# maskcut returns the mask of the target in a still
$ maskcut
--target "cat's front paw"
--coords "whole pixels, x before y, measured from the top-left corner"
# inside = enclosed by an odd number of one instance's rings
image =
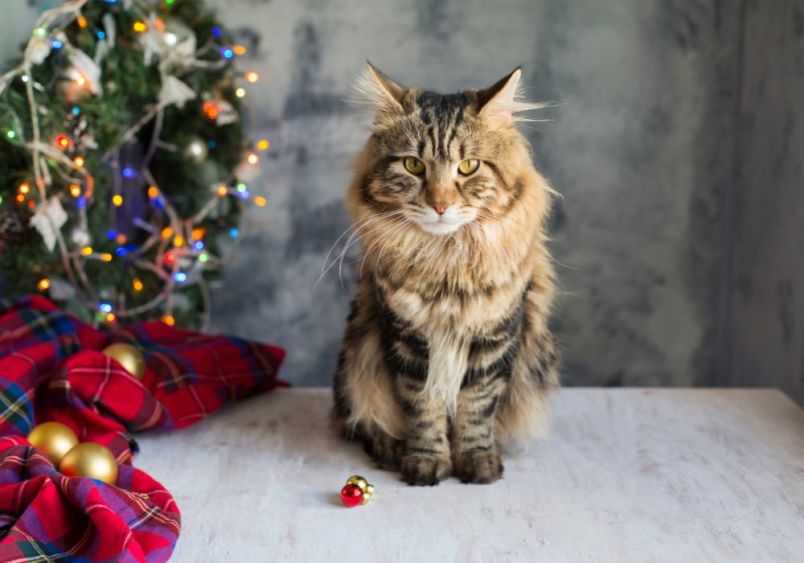
[[[501,478],[503,471],[503,466],[499,453],[494,451],[488,452],[475,452],[465,453],[459,456],[456,461],[456,469],[455,474],[461,482],[465,483],[486,484],[491,483]]]
[[[402,459],[401,466],[402,479],[410,485],[425,486],[432,486],[437,484],[449,476],[452,468],[450,459],[430,454],[409,454]]]

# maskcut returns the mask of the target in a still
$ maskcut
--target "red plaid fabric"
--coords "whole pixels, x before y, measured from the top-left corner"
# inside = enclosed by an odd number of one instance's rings
[[[45,299],[34,295],[11,304],[0,303],[0,512],[0,561],[48,561],[60,558],[79,561],[166,561],[172,552],[180,529],[180,513],[168,491],[146,474],[129,465],[137,447],[132,433],[155,429],[171,429],[189,426],[231,401],[283,385],[276,375],[285,353],[274,346],[253,344],[236,338],[204,335],[176,329],[161,323],[144,323],[104,333],[63,313]],[[82,441],[93,441],[109,447],[121,465],[117,487],[86,478],[67,478],[23,438],[35,424],[47,421],[59,421],[71,427]],[[126,342],[140,349],[146,360],[146,373],[142,383],[131,376],[116,361],[99,352],[113,342]]]

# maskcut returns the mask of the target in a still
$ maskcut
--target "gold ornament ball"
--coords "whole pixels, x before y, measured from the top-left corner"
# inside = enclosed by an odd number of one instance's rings
[[[116,360],[135,378],[139,380],[143,379],[145,371],[145,361],[143,355],[133,346],[122,343],[116,343],[105,348],[102,353]]]
[[[365,493],[366,489],[369,485],[366,479],[359,475],[354,475],[349,477],[346,483],[348,485],[352,484],[356,485]]]
[[[363,500],[361,501],[361,505],[365,505],[372,499],[374,492],[374,486],[367,483],[365,488],[363,491]]]
[[[28,435],[27,438],[30,443],[44,453],[53,464],[57,466],[64,456],[79,443],[77,436],[70,428],[63,424],[56,422],[45,422],[34,427]]]
[[[114,486],[118,477],[118,465],[114,456],[110,450],[99,444],[87,442],[76,445],[64,456],[59,466],[59,471],[69,477],[79,476],[93,478]]]

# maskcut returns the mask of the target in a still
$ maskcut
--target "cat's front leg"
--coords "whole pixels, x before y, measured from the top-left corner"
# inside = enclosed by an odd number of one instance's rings
[[[505,388],[505,378],[500,374],[484,374],[474,379],[468,377],[459,394],[456,411],[453,421],[452,453],[455,469],[454,473],[462,482],[483,484],[494,482],[502,476],[503,466],[495,433],[495,415],[498,403]]]
[[[407,432],[404,455],[401,462],[402,479],[411,485],[433,486],[446,478],[452,473],[452,467],[448,434],[448,419],[446,405],[443,401],[422,392],[425,381],[400,375],[397,380],[398,393],[407,423]]]

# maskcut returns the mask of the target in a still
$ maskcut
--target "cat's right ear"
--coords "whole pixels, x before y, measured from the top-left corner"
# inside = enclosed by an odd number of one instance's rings
[[[373,108],[377,120],[404,115],[403,98],[408,89],[394,81],[367,61],[366,69],[358,81],[355,88],[358,103],[366,104]]]

